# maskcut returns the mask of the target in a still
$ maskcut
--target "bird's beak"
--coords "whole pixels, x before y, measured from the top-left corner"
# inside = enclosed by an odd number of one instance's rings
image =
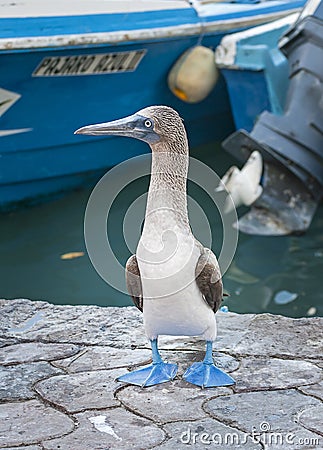
[[[136,129],[136,125],[140,117],[137,114],[113,121],[85,126],[78,129],[73,133],[75,134],[98,135],[111,135],[132,136]]]
[[[145,117],[136,114],[120,119],[114,121],[108,122],[85,126],[78,129],[73,134],[98,135],[110,135],[130,137],[145,141],[149,143],[152,141],[156,141],[157,134],[152,130],[154,129],[148,130],[144,127]]]

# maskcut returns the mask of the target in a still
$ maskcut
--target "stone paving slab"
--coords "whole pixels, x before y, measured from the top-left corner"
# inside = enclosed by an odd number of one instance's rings
[[[264,358],[247,358],[242,360],[239,370],[234,373],[236,384],[234,387],[235,392],[283,389],[300,386],[307,384],[313,384],[319,382],[322,377],[322,371],[316,366],[308,362],[272,358],[268,359]]]
[[[267,314],[260,315],[225,313],[217,314],[219,333],[213,352],[215,363],[226,372],[230,372],[237,382],[235,386],[203,390],[182,380],[182,374],[192,363],[204,359],[205,343],[198,338],[174,337],[165,336],[160,339],[161,354],[167,361],[179,364],[179,371],[174,381],[145,389],[117,382],[116,377],[151,360],[151,352],[142,326],[142,315],[134,307],[120,308],[102,308],[94,306],[59,306],[19,299],[0,301],[0,449],[23,450],[56,450],[158,449],[163,450],[225,448],[236,448],[274,450],[323,449],[322,412],[322,379],[323,365],[322,318],[293,319]]]
[[[61,374],[62,370],[52,367],[48,362],[36,362],[38,363],[23,364],[0,367],[0,401],[10,401],[22,399],[28,399],[35,398],[36,394],[32,388],[35,383],[40,380],[57,374]]]
[[[74,355],[79,352],[79,347],[74,345],[62,344],[45,344],[38,342],[32,342],[30,343],[25,343],[10,345],[0,349],[0,365],[10,365],[16,363],[23,363],[41,361],[50,361],[62,358],[66,358]]]
[[[91,409],[98,409],[119,406],[119,401],[115,399],[114,394],[117,389],[123,384],[116,381],[116,378],[124,373],[124,369],[117,369],[115,370],[104,370],[79,373],[71,375],[66,375],[54,376],[44,381],[41,381],[35,385],[35,389],[44,399],[62,408],[71,413]]]
[[[246,314],[238,315],[234,313],[223,313],[219,311],[216,315],[218,318],[217,324],[218,330],[217,340],[214,346],[216,350],[227,351],[231,353],[233,348],[248,334],[249,328],[253,322],[257,315],[253,314]]]
[[[151,363],[151,351],[147,349],[140,350],[132,349],[119,349],[102,346],[87,347],[74,356],[55,361],[54,365],[66,370],[70,373],[74,373],[81,372],[106,369],[133,367],[139,365],[143,365]]]
[[[323,318],[312,318],[309,321],[307,318],[295,319],[267,314],[261,314],[254,317],[251,321],[248,327],[248,331],[236,345],[231,350],[237,354],[246,355],[281,356],[304,358],[323,359],[322,319]],[[272,340],[263,339],[264,336],[272,336]]]
[[[126,408],[131,410],[138,414],[150,419],[157,423],[164,423],[179,420],[194,420],[206,417],[206,413],[202,410],[202,404],[206,399],[221,395],[229,394],[232,392],[230,388],[222,387],[211,389],[200,389],[182,380],[177,380],[171,383],[166,383],[143,389],[139,387],[128,386],[117,393],[117,397]]]
[[[37,443],[43,439],[54,438],[71,432],[74,428],[74,422],[66,415],[36,400],[31,400],[18,403],[12,403],[0,404],[0,448]]]
[[[88,411],[75,415],[79,425],[74,432],[62,438],[49,441],[45,441],[42,443],[44,450],[102,450],[111,449],[122,450],[150,448],[154,447],[164,441],[166,437],[165,433],[150,421],[135,415],[121,408],[110,409],[97,411]]]

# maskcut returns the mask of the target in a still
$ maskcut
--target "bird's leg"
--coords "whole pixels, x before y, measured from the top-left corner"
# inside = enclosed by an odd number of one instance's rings
[[[163,363],[163,361],[159,352],[158,348],[157,339],[155,339],[151,341],[152,355],[153,365],[156,364]]]
[[[213,345],[211,341],[207,341],[206,344],[206,351],[205,356],[203,362],[205,364],[210,365],[214,364],[212,353],[213,347]]]
[[[205,356],[203,361],[195,363],[185,371],[183,377],[187,382],[203,387],[211,387],[224,386],[231,385],[235,383],[234,379],[221,370],[217,368],[214,364],[212,353],[212,342],[207,340],[206,351]]]
[[[157,339],[153,339],[155,340],[151,340],[152,354],[152,364],[143,368],[126,374],[119,377],[118,380],[127,383],[144,387],[152,386],[172,380],[176,376],[177,370],[177,365],[164,362],[161,357],[158,350]]]

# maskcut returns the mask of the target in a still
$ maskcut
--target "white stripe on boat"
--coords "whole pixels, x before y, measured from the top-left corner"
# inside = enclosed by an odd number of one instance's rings
[[[57,0],[53,1],[35,0],[20,0],[17,2],[3,2],[0,6],[1,14],[1,18],[18,18],[41,17],[87,15],[102,14],[112,14],[157,11],[166,10],[183,9],[187,9],[191,8],[190,4],[185,0],[101,0],[93,0],[89,1],[79,0]]]
[[[22,129],[18,129],[4,130],[0,130],[0,137],[2,137],[17,134],[28,132],[32,131],[34,129],[30,128],[24,128]]]
[[[140,41],[152,40],[176,37],[192,36],[217,31],[226,31],[239,28],[253,26],[278,19],[287,15],[289,12],[285,10],[272,13],[232,19],[206,22],[157,28],[153,28],[132,30],[125,30],[114,32],[109,32],[81,34],[70,34],[51,36],[43,36],[16,38],[4,38],[0,39],[0,50],[23,49],[55,47],[78,46],[82,45],[111,44],[126,42],[126,43]]]

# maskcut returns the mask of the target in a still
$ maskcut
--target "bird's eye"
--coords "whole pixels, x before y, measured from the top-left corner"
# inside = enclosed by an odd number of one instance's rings
[[[152,122],[151,121],[147,119],[146,121],[145,119],[144,125],[145,123],[145,127],[150,128],[152,126]]]

